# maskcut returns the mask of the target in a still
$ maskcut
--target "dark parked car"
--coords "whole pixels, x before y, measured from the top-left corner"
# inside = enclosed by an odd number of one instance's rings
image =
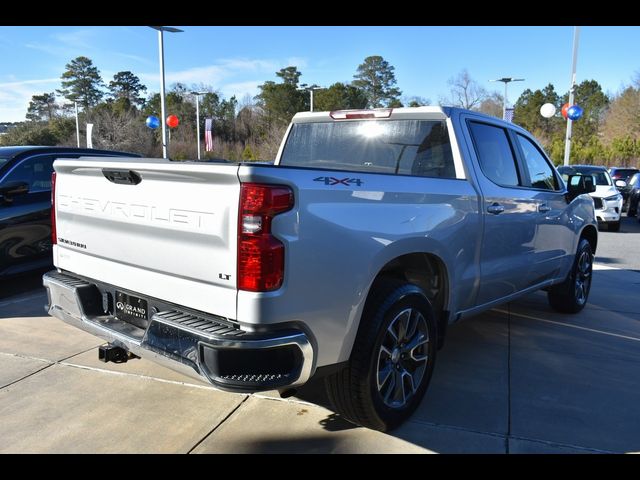
[[[0,147],[0,278],[52,265],[51,244],[51,218],[50,214],[51,196],[51,179],[53,161],[57,158],[77,158],[83,156],[118,156],[139,157],[139,155],[123,152],[65,147],[20,146]]]
[[[621,180],[628,184],[632,176],[639,172],[639,170],[635,168],[627,167],[612,167],[608,169],[614,183],[618,180]],[[620,187],[616,185],[616,187],[623,196],[623,199],[626,206],[628,198],[630,189],[628,185],[624,187]]]
[[[629,178],[628,185],[627,215],[627,216],[632,217],[637,215],[639,210],[640,196],[640,172],[633,175],[630,180]]]

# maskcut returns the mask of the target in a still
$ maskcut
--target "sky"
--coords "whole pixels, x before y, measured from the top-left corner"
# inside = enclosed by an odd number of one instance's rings
[[[276,70],[294,64],[302,73],[301,82],[326,87],[336,82],[351,82],[358,66],[367,56],[380,55],[394,67],[397,83],[405,98],[417,96],[429,99],[433,105],[450,92],[446,81],[466,68],[473,79],[490,91],[503,92],[503,84],[489,83],[490,79],[505,77],[524,78],[523,82],[509,83],[508,98],[511,104],[527,87],[534,91],[552,82],[560,94],[566,92],[570,85],[573,32],[573,26],[398,27],[296,26],[175,26],[185,31],[181,33],[165,33],[165,74],[167,87],[175,82],[210,85],[228,98],[234,94],[238,99],[259,93],[258,86],[267,80],[277,81]],[[152,92],[159,92],[159,66],[157,32],[145,26],[12,27],[0,26],[0,121],[23,121],[31,96],[60,88],[60,77],[69,61],[80,55],[90,57],[107,84],[118,71],[133,71]],[[577,66],[577,81],[596,79],[607,93],[614,94],[640,73],[640,27],[616,27],[586,26],[581,28]]]

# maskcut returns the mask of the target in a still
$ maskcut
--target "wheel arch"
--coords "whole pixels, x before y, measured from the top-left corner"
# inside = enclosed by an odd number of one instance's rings
[[[596,228],[592,225],[586,225],[581,232],[580,238],[584,238],[590,243],[593,255],[594,253],[595,255],[598,241],[598,233]]]
[[[450,292],[450,284],[449,273],[445,263],[441,257],[433,253],[427,252],[413,252],[398,256],[390,260],[377,272],[367,292],[363,314],[367,305],[380,282],[386,279],[393,279],[405,281],[416,285],[421,288],[431,305],[436,321],[438,336],[438,349],[443,346],[446,331],[449,320],[449,313],[448,308]],[[358,329],[362,327],[363,322],[359,321]]]

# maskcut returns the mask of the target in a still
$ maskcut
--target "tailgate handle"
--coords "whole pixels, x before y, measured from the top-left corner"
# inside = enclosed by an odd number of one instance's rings
[[[140,174],[132,170],[124,170],[106,169],[102,169],[102,172],[106,179],[113,183],[119,184],[136,185],[140,183],[142,179]]]

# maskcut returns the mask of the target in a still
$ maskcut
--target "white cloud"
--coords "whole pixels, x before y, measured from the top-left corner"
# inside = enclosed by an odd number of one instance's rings
[[[97,29],[82,29],[74,31],[61,33],[51,35],[52,38],[65,45],[87,49],[94,48],[90,41],[90,40],[94,38],[97,33]]]
[[[238,59],[220,59],[217,64],[195,67],[179,71],[167,71],[165,74],[165,83],[168,85],[178,82],[188,84],[197,83],[211,84],[214,88],[219,88],[227,79],[231,79],[240,75],[245,75],[249,73],[254,73],[262,75],[268,75],[276,71],[281,63],[273,60],[251,59],[240,58]],[[158,84],[159,80],[159,73],[145,73],[140,75],[140,78],[149,85]]]
[[[265,82],[261,80],[256,80],[254,81],[249,81],[234,83],[230,83],[223,85],[220,89],[225,98],[229,98],[235,94],[237,100],[241,101],[248,93],[252,98],[259,93],[258,86]]]
[[[137,62],[142,63],[146,65],[154,65],[158,61],[154,62],[148,58],[143,57],[141,56],[130,54],[122,52],[113,52],[113,54],[121,57],[133,60]]]
[[[63,57],[67,58],[76,56],[78,50],[70,46],[65,46],[57,45],[49,43],[31,42],[26,44],[25,43],[25,47],[36,50],[42,51],[50,55]]]
[[[32,96],[35,94],[54,91],[59,85],[59,78],[47,78],[45,79],[37,79],[0,83],[0,121],[10,121],[12,122],[25,120],[26,111]]]
[[[235,59],[220,59],[217,63],[210,65],[195,67],[179,71],[169,71],[165,73],[165,82],[167,86],[179,82],[189,85],[194,84],[201,84],[210,85],[215,89],[221,91],[226,98],[235,95],[239,99],[248,94],[253,96],[259,93],[258,86],[270,79],[275,81],[275,71],[290,65],[306,65],[306,60],[301,58],[275,59],[257,59],[237,58]],[[159,91],[159,73],[145,73],[140,75],[141,80],[149,87],[150,91]]]
[[[82,29],[71,31],[52,34],[48,36],[48,40],[44,42],[30,42],[24,45],[28,48],[42,51],[50,55],[58,56],[68,58],[74,57],[82,53],[95,48],[92,41],[99,32],[95,29]]]

